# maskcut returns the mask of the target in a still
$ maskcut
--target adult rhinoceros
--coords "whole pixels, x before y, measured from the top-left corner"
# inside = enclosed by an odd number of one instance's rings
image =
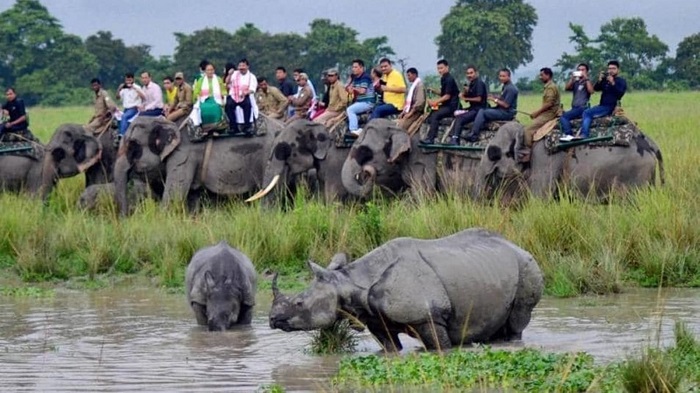
[[[269,319],[271,328],[278,328],[286,331],[319,329],[329,326],[339,319],[350,317],[363,323],[385,349],[402,349],[398,334],[405,333],[421,339],[427,349],[444,349],[470,342],[485,342],[496,339],[518,339],[530,320],[532,310],[539,301],[543,290],[543,277],[538,265],[530,254],[497,234],[481,229],[469,229],[447,237],[430,240],[397,237],[350,264],[343,255],[337,255],[327,270],[309,261],[316,278],[305,292],[292,297],[280,294],[273,280],[274,299]]]

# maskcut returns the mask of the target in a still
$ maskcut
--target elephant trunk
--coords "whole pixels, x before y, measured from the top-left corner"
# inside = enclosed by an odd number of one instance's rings
[[[39,195],[40,195],[43,201],[46,201],[58,179],[58,175],[55,162],[53,157],[49,150],[47,149],[44,156],[42,161],[41,180],[39,191]]]
[[[361,197],[367,197],[371,192],[374,186],[376,178],[376,170],[373,166],[369,165],[360,166],[356,160],[352,159],[348,159],[343,166],[341,174],[341,177],[343,185],[350,194]]]
[[[121,216],[126,216],[128,213],[127,191],[128,173],[131,168],[131,165],[128,160],[126,155],[122,155],[118,157],[115,166],[114,173],[115,195],[116,200]]]

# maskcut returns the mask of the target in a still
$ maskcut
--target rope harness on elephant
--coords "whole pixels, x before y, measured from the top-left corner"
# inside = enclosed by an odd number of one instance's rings
[[[209,138],[206,143],[204,155],[202,164],[199,178],[200,182],[200,183],[204,184],[205,180],[206,172],[207,174],[209,159],[210,161],[211,152],[213,144],[213,139]]]

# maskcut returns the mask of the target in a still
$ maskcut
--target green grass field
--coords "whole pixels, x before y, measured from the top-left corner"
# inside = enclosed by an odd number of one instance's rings
[[[700,158],[695,127],[700,123],[700,111],[696,110],[699,93],[631,93],[624,99],[625,111],[663,150],[666,168],[666,185],[662,188],[639,191],[628,200],[602,205],[589,204],[579,200],[547,201],[532,199],[521,208],[511,209],[481,204],[448,194],[418,203],[407,199],[378,200],[363,206],[327,205],[300,195],[292,211],[267,210],[237,200],[192,216],[179,209],[163,210],[154,203],[145,202],[132,217],[120,220],[109,202],[97,214],[80,212],[75,206],[83,185],[82,177],[61,181],[47,206],[23,196],[0,195],[0,267],[29,281],[70,278],[103,274],[138,273],[157,278],[163,286],[182,286],[184,268],[193,252],[200,247],[224,239],[250,256],[260,271],[269,268],[291,274],[303,271],[306,259],[311,258],[325,264],[335,252],[346,251],[356,258],[391,238],[402,236],[432,238],[447,235],[468,227],[479,226],[496,230],[534,254],[545,273],[548,293],[557,296],[571,296],[587,292],[604,293],[617,291],[627,285],[700,286],[700,201]],[[29,111],[32,130],[45,142],[59,123],[84,122],[90,117],[90,108],[33,108]],[[530,112],[539,106],[539,96],[523,96],[518,109]]]

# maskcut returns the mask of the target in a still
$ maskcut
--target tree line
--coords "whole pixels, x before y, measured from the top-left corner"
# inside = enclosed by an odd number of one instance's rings
[[[315,80],[325,68],[336,67],[347,73],[352,59],[360,58],[371,64],[385,56],[396,58],[387,36],[380,36],[360,40],[358,31],[349,26],[326,19],[313,19],[306,34],[265,32],[249,22],[232,32],[219,28],[207,28],[188,34],[175,32],[176,44],[172,56],[154,57],[148,44],[128,45],[108,31],[99,31],[83,40],[78,36],[66,33],[58,20],[37,0],[17,0],[13,6],[0,14],[0,85],[16,87],[28,104],[56,105],[83,104],[90,102],[90,95],[86,93],[91,79],[98,76],[106,87],[117,86],[122,80],[125,72],[150,71],[157,80],[180,70],[193,76],[200,60],[206,58],[222,69],[226,63],[245,57],[252,61],[257,75],[273,78],[275,68],[281,64],[289,68],[301,67]],[[561,79],[579,62],[589,63],[594,71],[601,69],[608,59],[620,59],[631,89],[700,88],[700,33],[685,38],[678,46],[675,58],[667,57],[670,48],[655,35],[650,35],[642,18],[616,18],[602,26],[597,37],[590,37],[580,25],[570,24],[573,52],[563,54],[555,65],[562,70]],[[532,62],[532,33],[538,19],[536,10],[524,0],[458,0],[441,21],[441,34],[435,38],[439,56],[449,59],[455,70],[461,70],[469,63],[477,65],[484,77],[496,75],[499,68],[506,67],[514,69]],[[531,80],[521,79],[517,86],[526,91],[536,85]],[[408,65],[405,59],[396,59],[403,69]]]

